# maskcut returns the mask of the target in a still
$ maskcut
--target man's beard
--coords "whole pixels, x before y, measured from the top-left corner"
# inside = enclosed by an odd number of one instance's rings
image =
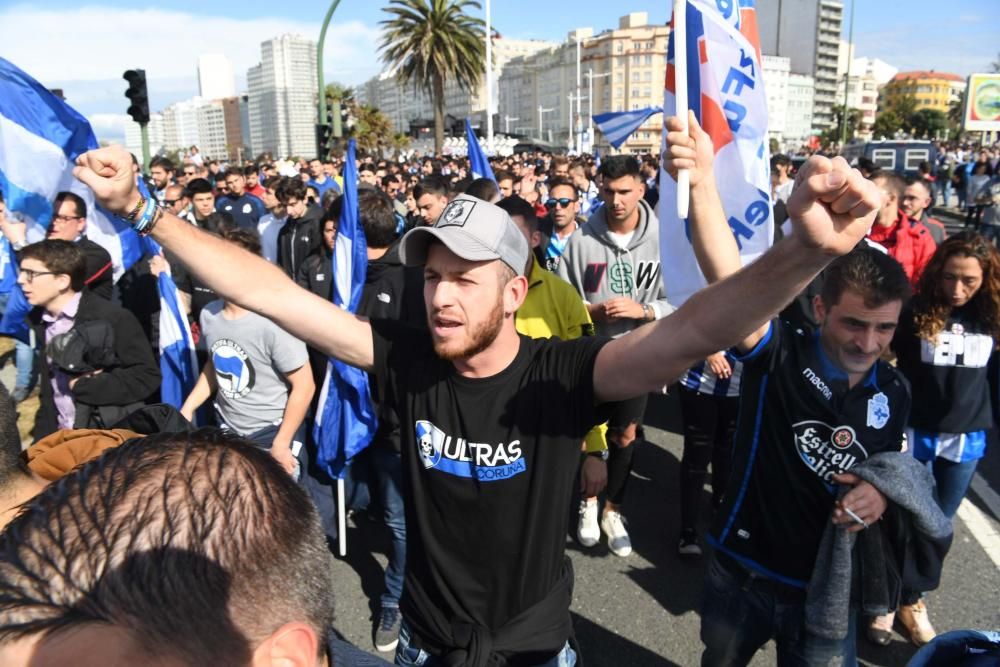
[[[494,307],[483,321],[474,326],[469,325],[469,338],[463,347],[455,349],[448,349],[447,345],[452,341],[433,340],[435,352],[440,358],[451,361],[470,358],[486,350],[496,339],[502,329],[504,318],[503,304],[501,299],[497,299]]]

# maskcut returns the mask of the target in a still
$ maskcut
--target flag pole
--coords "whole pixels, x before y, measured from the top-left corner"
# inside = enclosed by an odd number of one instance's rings
[[[343,478],[337,478],[337,501],[338,505],[337,509],[338,523],[338,550],[340,557],[345,557],[347,553],[346,532],[346,495],[345,482]]]
[[[673,30],[675,77],[675,113],[681,124],[681,131],[686,133],[688,129],[687,51],[686,46],[686,6],[687,0],[674,0],[673,9]],[[690,175],[687,169],[679,169],[677,177],[677,214],[681,220],[688,218],[690,187]]]

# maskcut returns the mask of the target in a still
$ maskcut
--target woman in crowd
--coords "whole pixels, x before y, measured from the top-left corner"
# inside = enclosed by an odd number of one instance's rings
[[[988,431],[993,428],[997,346],[1000,336],[1000,255],[995,247],[980,234],[968,232],[948,238],[937,250],[920,278],[917,293],[901,316],[893,344],[899,368],[911,383],[913,401],[906,441],[914,457],[930,466],[935,480],[935,498],[946,517],[953,518],[969,486],[979,460],[985,453]],[[922,645],[935,636],[919,592],[904,592],[899,616],[915,644]],[[875,619],[869,634],[876,643],[888,644],[893,619],[891,615]]]

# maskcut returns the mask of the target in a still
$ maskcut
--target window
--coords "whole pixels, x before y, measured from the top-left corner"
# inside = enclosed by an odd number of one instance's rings
[[[638,97],[639,95],[639,89],[634,87],[631,90],[631,96],[634,97]]]
[[[882,148],[873,150],[871,158],[874,163],[880,168],[891,170],[895,170],[896,154],[895,149],[890,149]]]
[[[652,80],[652,72],[647,70],[644,75],[644,81],[647,82],[651,82]]]
[[[632,64],[633,66],[637,66],[640,64],[641,56],[635,55],[636,56],[632,56]]]
[[[615,74],[615,83],[623,83],[624,79],[624,74],[620,72],[619,72]]]
[[[617,42],[615,45],[615,53],[619,54],[623,52],[624,47],[622,42]]]
[[[652,65],[652,55],[648,54],[644,56],[644,64],[647,65]]]
[[[905,151],[904,170],[907,171],[917,171],[921,162],[929,160],[929,150],[925,149],[908,149]]]
[[[632,82],[638,82],[640,79],[640,73],[637,71],[633,71],[632,74]]]

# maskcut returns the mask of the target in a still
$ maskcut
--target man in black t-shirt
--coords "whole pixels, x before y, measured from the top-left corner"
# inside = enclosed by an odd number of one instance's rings
[[[877,489],[848,471],[874,453],[901,450],[910,404],[909,388],[897,370],[879,359],[889,347],[909,285],[900,263],[878,250],[862,246],[833,262],[826,270],[824,284],[812,303],[818,327],[815,333],[799,325],[773,320],[737,343],[744,366],[730,483],[707,540],[717,549],[706,578],[701,637],[706,646],[702,665],[746,664],[763,644],[775,637],[779,663],[824,665],[853,652],[854,633],[841,640],[814,635],[805,624],[806,589],[813,573],[820,542],[829,519],[856,532],[879,520],[888,503]],[[739,251],[719,198],[712,170],[714,152],[710,137],[693,121],[689,134],[680,132],[678,120],[670,118],[666,167],[671,174],[685,167],[691,176],[690,235],[700,267],[709,283],[726,278],[740,269]],[[819,203],[804,196],[801,179],[786,204],[792,220],[805,215]],[[831,210],[849,211],[853,200],[848,198]],[[852,488],[837,501],[838,484]]]
[[[878,203],[878,191],[841,161],[815,158],[802,169],[802,213],[796,220],[796,233],[738,275],[692,297],[677,313],[611,341],[588,337],[570,341],[526,339],[516,333],[514,317],[527,292],[528,243],[506,213],[486,202],[460,195],[445,208],[434,226],[412,229],[401,242],[403,263],[424,266],[424,297],[429,329],[421,332],[390,321],[361,319],[298,287],[276,267],[232,248],[166,213],[159,219],[151,235],[221,295],[274,320],[283,328],[342,361],[375,374],[379,400],[391,400],[399,410],[407,526],[407,569],[401,606],[403,619],[396,664],[413,664],[428,654],[447,664],[484,665],[502,659],[510,666],[572,663],[570,605],[572,574],[564,554],[568,512],[581,441],[589,428],[606,418],[602,405],[660,389],[705,356],[737,342],[767,321],[834,256],[848,252],[868,230]],[[76,172],[109,210],[124,214],[135,208],[140,196],[129,180],[116,175],[131,167],[127,153],[115,147],[85,153]],[[566,409],[549,410],[554,401]]]

